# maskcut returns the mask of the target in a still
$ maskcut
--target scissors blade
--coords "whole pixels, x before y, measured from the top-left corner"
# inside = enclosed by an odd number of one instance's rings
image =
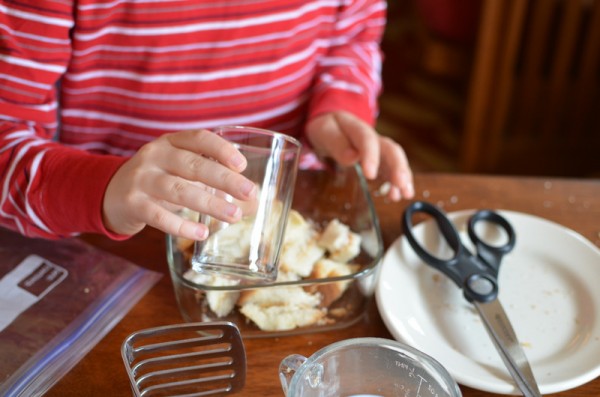
[[[519,342],[507,316],[503,308],[498,299],[487,303],[475,302],[474,303],[483,320],[487,330],[506,366],[517,385],[525,397],[542,397],[526,356]]]

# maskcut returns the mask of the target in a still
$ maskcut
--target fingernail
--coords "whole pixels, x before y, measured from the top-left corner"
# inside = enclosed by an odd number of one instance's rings
[[[374,163],[369,162],[364,165],[364,169],[365,177],[368,179],[374,179],[377,175],[377,171],[376,167]]]
[[[244,181],[241,186],[241,190],[244,195],[249,198],[253,198],[254,196],[254,191],[256,190],[256,186],[253,182],[249,181]]]
[[[195,234],[199,240],[205,240],[208,236],[208,229],[203,225],[198,225],[195,230]]]
[[[231,159],[231,163],[234,167],[238,169],[242,167],[244,164],[246,160],[244,156],[240,154],[235,154]]]
[[[393,199],[391,200],[396,202],[401,200],[402,199],[402,195],[400,189],[396,187],[393,187],[390,193],[390,198]]]
[[[240,217],[241,217],[241,210],[238,206],[231,204],[229,205],[227,205],[226,210],[227,215],[232,218],[236,219]]]
[[[412,198],[414,195],[414,187],[412,183],[408,183],[406,187],[407,194],[408,198]]]

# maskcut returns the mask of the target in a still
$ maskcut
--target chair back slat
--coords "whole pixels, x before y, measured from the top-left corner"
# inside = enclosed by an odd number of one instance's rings
[[[541,139],[546,140],[551,139],[564,140],[566,134],[560,135],[565,127],[565,123],[569,118],[568,100],[572,93],[572,72],[576,59],[575,59],[580,30],[581,22],[584,13],[580,1],[570,1],[562,2],[563,12],[558,14],[557,25],[556,29],[558,33],[554,52],[551,56],[550,61],[549,79],[542,96],[547,100],[539,102],[544,106],[543,115],[555,115],[551,117],[544,117],[541,126]]]
[[[574,83],[573,92],[570,103],[572,115],[571,124],[567,126],[568,130],[569,144],[573,145],[588,138],[600,146],[600,28],[600,1],[596,0],[592,6],[587,19],[586,29],[582,34],[582,40],[580,60],[575,73],[579,78]]]
[[[588,167],[592,173],[600,170],[600,0],[485,0],[466,107],[461,164],[462,170],[470,172],[493,172],[501,167],[503,172],[518,173],[549,173],[553,174],[584,173]]]
[[[515,135],[515,139],[538,136],[539,129],[538,126],[542,118],[542,109],[539,99],[544,87],[544,77],[546,73],[548,53],[551,49],[551,43],[547,40],[551,28],[554,6],[557,0],[547,0],[537,1],[529,1],[529,8],[521,40],[522,45],[518,62],[514,69],[517,76],[519,89],[515,93],[513,112],[515,116],[515,125],[511,129]]]

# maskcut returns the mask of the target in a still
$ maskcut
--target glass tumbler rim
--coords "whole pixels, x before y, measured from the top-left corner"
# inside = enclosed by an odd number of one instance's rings
[[[271,136],[278,140],[282,140],[285,141],[293,146],[290,150],[300,150],[303,144],[296,138],[290,135],[276,131],[257,127],[238,125],[223,125],[225,126],[220,126],[210,129],[215,133],[219,134],[219,130],[229,131],[233,131],[237,130],[242,131],[248,131],[259,135],[266,136]],[[239,146],[249,148],[253,146],[251,145],[237,143],[235,144]]]

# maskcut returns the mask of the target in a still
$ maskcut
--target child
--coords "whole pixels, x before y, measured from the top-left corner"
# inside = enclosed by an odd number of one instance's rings
[[[0,166],[1,172],[0,224],[32,237],[57,238],[85,232],[101,233],[115,239],[128,238],[148,225],[184,238],[205,239],[205,226],[181,219],[173,210],[184,206],[232,222],[241,212],[234,205],[204,193],[203,185],[217,187],[242,200],[253,197],[253,186],[240,175],[246,160],[228,143],[205,129],[223,125],[248,125],[282,132],[301,138],[317,152],[346,165],[359,162],[368,178],[375,178],[380,169],[391,184],[390,198],[412,197],[412,175],[402,148],[390,139],[378,135],[373,127],[380,84],[380,41],[385,22],[384,0],[225,0],[219,1],[153,0],[26,0],[3,3],[0,9]]]

